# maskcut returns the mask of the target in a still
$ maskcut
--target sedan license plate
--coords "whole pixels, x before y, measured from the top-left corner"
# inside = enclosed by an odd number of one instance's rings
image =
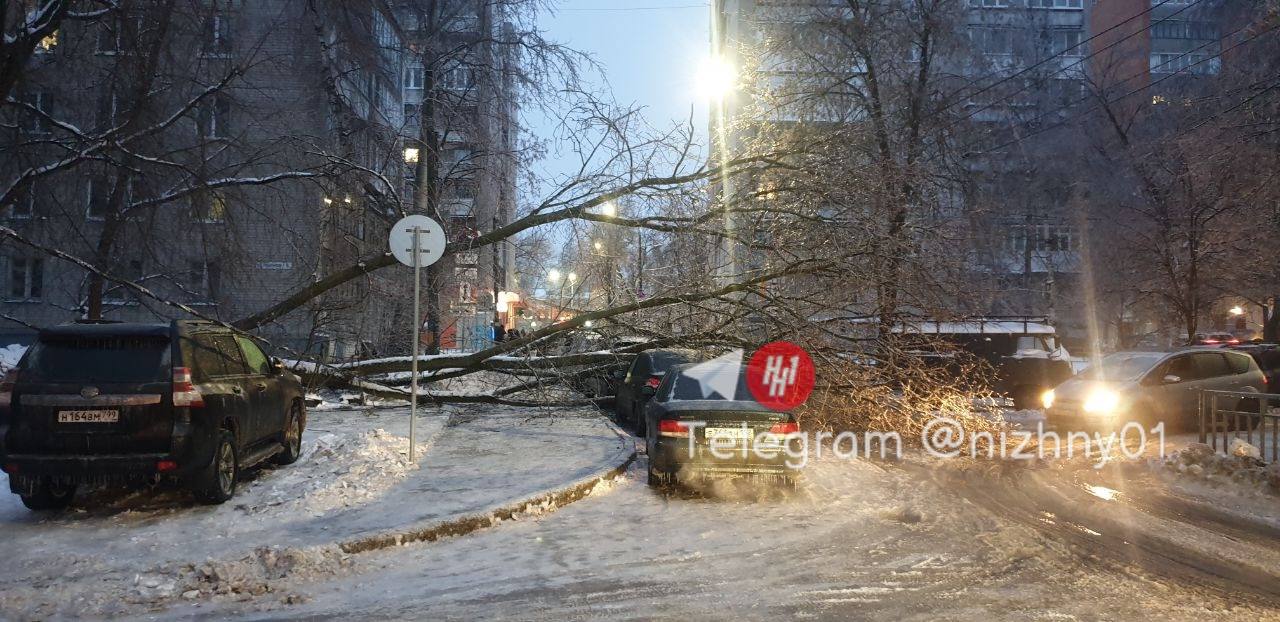
[[[69,411],[59,411],[57,417],[58,423],[115,423],[119,421],[119,411],[115,410],[73,410]]]
[[[722,439],[738,441],[746,441],[754,438],[754,430],[747,427],[738,427],[734,428],[705,428],[705,437],[709,440],[718,439]]]

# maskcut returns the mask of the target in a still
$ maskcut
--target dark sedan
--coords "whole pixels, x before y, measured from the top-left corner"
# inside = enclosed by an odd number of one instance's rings
[[[683,373],[690,366],[680,366],[664,378],[645,410],[647,453],[649,460],[648,483],[653,486],[665,486],[707,477],[744,475],[776,481],[793,488],[804,458],[798,454],[799,427],[794,417],[787,413],[774,411],[756,402],[747,388],[745,374],[740,374],[733,400],[717,393],[705,391],[700,381]]]
[[[622,426],[643,434],[643,419],[644,407],[654,393],[665,374],[676,366],[698,360],[699,356],[696,351],[684,349],[656,349],[639,353],[617,387],[615,403],[617,422]]]

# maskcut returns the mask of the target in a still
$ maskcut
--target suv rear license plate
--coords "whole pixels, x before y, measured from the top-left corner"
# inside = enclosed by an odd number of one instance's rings
[[[119,411],[115,410],[74,410],[70,411],[59,411],[57,418],[58,423],[115,423],[119,421]]]

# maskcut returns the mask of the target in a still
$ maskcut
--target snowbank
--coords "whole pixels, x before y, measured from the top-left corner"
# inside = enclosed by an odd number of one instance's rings
[[[26,350],[27,346],[13,344],[0,348],[0,373],[3,373],[16,365]]]
[[[315,517],[332,510],[364,504],[377,498],[418,467],[408,460],[409,440],[379,429],[356,435],[323,434],[307,440],[301,460],[312,464],[312,469],[282,469],[253,491],[258,502],[244,508],[250,514],[262,513],[277,506],[283,506]]]

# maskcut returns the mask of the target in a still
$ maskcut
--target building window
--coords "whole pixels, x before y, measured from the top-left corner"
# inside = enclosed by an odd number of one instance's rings
[[[206,139],[223,139],[229,137],[230,102],[227,97],[220,95],[215,95],[202,100],[198,108],[198,122],[199,136]]]
[[[969,7],[984,8],[1006,8],[1010,5],[1008,0],[968,0]]]
[[[1082,0],[1028,0],[1027,5],[1029,8],[1052,9],[1082,9],[1083,4]]]
[[[418,63],[413,63],[405,66],[404,77],[404,89],[408,91],[417,90],[422,90],[424,87],[424,66]]]
[[[56,30],[40,40],[34,49],[34,52],[38,54],[44,54],[51,53],[57,46],[59,42],[59,34]]]
[[[212,261],[197,259],[187,261],[187,271],[182,275],[181,284],[193,300],[202,301],[213,301],[217,299],[217,282],[219,277],[218,264]]]
[[[1013,54],[1013,29],[1004,27],[982,27],[970,27],[969,32],[970,38],[977,50],[984,54],[997,54],[1002,55]]]
[[[112,276],[120,280],[135,283],[141,281],[143,277],[143,264],[141,260],[136,259],[123,263]],[[117,302],[127,300],[130,289],[114,281],[104,282],[102,297],[104,301],[108,300]]]
[[[1054,55],[1060,55],[1068,57],[1084,57],[1085,51],[1083,31],[1079,29],[1054,29],[1047,34],[1050,40],[1050,53]]]
[[[225,197],[216,192],[198,192],[191,200],[194,219],[200,222],[210,224],[219,224],[225,222],[227,206]]]
[[[100,129],[106,129],[116,125],[120,119],[124,110],[120,96],[112,92],[103,95],[99,101],[97,113],[97,127]]]
[[[231,24],[229,16],[216,12],[210,15],[205,24],[202,39],[202,51],[205,55],[214,56],[229,56],[232,50],[231,29]]]
[[[0,206],[0,218],[13,219],[27,219],[31,218],[34,212],[35,194],[35,182],[29,182],[25,189],[18,192],[10,203]]]
[[[1182,20],[1154,22],[1151,27],[1151,37],[1159,39],[1198,40],[1216,40],[1219,36],[1217,27],[1213,22]]]
[[[86,216],[90,220],[104,220],[108,210],[108,205],[110,198],[110,188],[104,177],[93,177],[88,180]]]
[[[1150,58],[1150,70],[1154,73],[1172,73],[1179,72],[1206,75],[1216,75],[1220,69],[1220,59],[1217,55],[1201,52],[1194,52],[1190,53],[1160,53],[1152,54]]]
[[[34,134],[49,134],[52,130],[52,125],[49,118],[50,110],[50,98],[48,94],[42,91],[31,91],[25,94],[24,100],[33,110],[24,110],[22,129],[27,132]]]
[[[474,153],[470,148],[459,147],[444,150],[441,155],[440,169],[443,176],[466,176],[474,166]]]
[[[479,32],[481,23],[480,14],[477,6],[473,1],[467,0],[463,2],[457,2],[450,4],[442,3],[443,12],[444,30],[448,32]]]
[[[458,66],[450,69],[444,73],[442,83],[444,89],[452,91],[465,91],[474,87],[475,83],[474,71],[471,67],[463,66]]]
[[[6,298],[13,301],[36,301],[42,299],[43,295],[44,265],[43,259],[38,257],[10,257],[7,273],[8,279],[4,290]]]

